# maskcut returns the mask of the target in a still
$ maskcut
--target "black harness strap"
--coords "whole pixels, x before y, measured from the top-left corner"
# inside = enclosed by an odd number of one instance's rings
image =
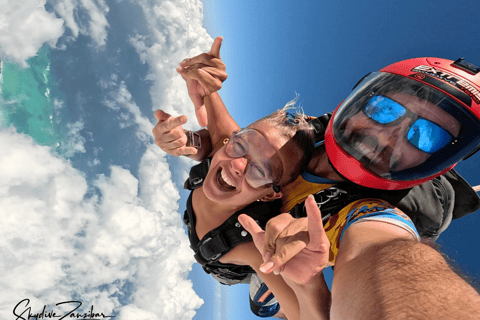
[[[238,216],[243,213],[247,214],[255,220],[264,229],[268,220],[279,214],[282,203],[280,199],[272,202],[256,202],[237,212],[228,218],[223,224],[207,233],[200,241],[197,246],[199,250],[194,254],[197,261],[203,265],[216,261],[238,245],[252,240],[251,236],[241,225],[238,221]]]
[[[315,143],[317,143],[324,140],[324,139],[326,128],[331,117],[332,117],[332,113],[331,112],[323,115],[317,118],[313,119],[308,122],[313,128],[315,132]]]
[[[190,169],[189,176],[185,182],[184,185],[184,189],[189,190],[193,190],[203,185],[204,180],[208,172],[212,158],[208,158],[204,160],[199,164],[194,166]]]
[[[238,221],[238,216],[243,213],[247,214],[251,217],[264,229],[269,219],[279,214],[282,203],[280,199],[269,202],[258,201],[235,213],[226,220],[223,224],[207,233],[201,240],[197,239],[195,228],[195,216],[192,204],[192,192],[187,201],[187,207],[184,214],[183,221],[187,227],[189,235],[190,246],[194,252],[194,256],[198,263],[201,264],[205,272],[210,274],[214,274],[219,281],[224,284],[232,284],[240,282],[245,279],[248,275],[256,272],[249,266],[242,266],[231,264],[225,264],[218,261],[225,254],[238,245],[252,240],[251,236],[241,225]],[[193,167],[190,172],[189,177],[184,185],[186,189],[193,190],[201,186],[206,175],[210,164],[210,159],[206,159],[201,163]]]
[[[390,191],[366,188],[350,182],[341,182],[327,189],[322,190],[315,194],[314,197],[318,206],[321,210],[322,216],[322,220],[325,222],[332,216],[351,203],[358,200],[368,198],[376,198],[384,200],[394,205],[400,201],[403,197],[409,193],[410,189]],[[294,206],[290,212],[294,218],[302,217],[306,217],[306,210],[303,202]]]

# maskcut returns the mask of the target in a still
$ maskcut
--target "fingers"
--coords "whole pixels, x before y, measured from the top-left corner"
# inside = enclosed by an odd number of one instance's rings
[[[246,215],[247,214],[241,214],[238,218],[238,220],[242,226],[252,237],[255,245],[259,251],[261,253],[262,253],[264,244],[264,239],[265,233],[261,228],[251,217]]]
[[[196,148],[192,147],[179,147],[181,148],[176,148],[166,151],[168,150],[163,150],[166,152],[171,155],[176,156],[185,156],[197,154],[198,150]]]
[[[198,150],[194,147],[186,147],[187,138],[185,134],[179,138],[175,138],[178,136],[176,132],[170,132],[166,134],[159,138],[156,137],[155,142],[161,149],[171,155],[176,156],[190,155],[197,154]]]
[[[263,255],[264,261],[268,261],[275,253],[277,240],[279,236],[289,225],[293,218],[289,213],[285,213],[273,218],[268,221],[265,230],[265,237],[263,249],[264,254]]]
[[[226,70],[226,66],[221,59],[213,57],[211,54],[207,53],[203,53],[199,55],[194,57],[185,59],[178,64],[182,68],[187,68],[191,67],[195,65],[200,65],[207,66],[219,69],[224,71]]]
[[[219,58],[220,56],[220,48],[223,41],[223,37],[219,36],[218,38],[217,36],[212,45],[210,53],[212,55],[215,57]]]
[[[177,117],[173,117],[169,114],[159,109],[154,112],[155,117],[158,121],[157,125],[155,126],[153,130],[154,136],[156,136],[156,133],[162,133],[167,132],[186,123],[187,120],[186,116],[182,115]]]
[[[283,266],[294,257],[299,253],[307,246],[308,240],[308,234],[305,230],[290,237],[276,253],[270,258],[270,262],[265,263],[261,266],[265,270],[264,273],[268,273],[273,271],[277,276],[283,270]]]
[[[324,251],[326,246],[328,252],[329,241],[325,231],[323,227],[323,223],[321,213],[315,200],[313,195],[309,195],[305,201],[305,206],[307,214],[308,220],[308,230],[310,241],[307,248],[313,251]]]
[[[175,156],[190,155],[197,154],[197,149],[193,147],[185,147],[188,139],[182,127],[182,126],[187,120],[186,116],[182,115],[177,117],[173,117],[169,114],[161,110],[156,110],[154,114],[158,122],[152,131],[155,139],[155,143],[164,151],[171,155]]]
[[[197,63],[202,63],[209,66],[219,68],[225,70],[225,65],[220,58],[220,49],[223,39],[223,37],[218,36],[214,41],[211,48],[210,52],[200,54],[192,58],[188,58],[179,63],[181,67],[187,67],[193,65]]]
[[[162,110],[159,109],[155,111],[154,115],[157,120],[162,122],[166,120],[171,117],[171,115],[167,113]]]
[[[228,75],[224,70],[201,63],[197,63],[184,67],[178,67],[176,72],[180,73],[183,77],[187,77],[195,79],[197,78],[191,76],[196,74],[201,70],[205,71],[213,77],[217,78],[223,82],[227,79]]]
[[[156,127],[155,125],[154,131],[156,128],[159,133],[165,133],[170,131],[178,127],[180,127],[187,122],[187,120],[186,116],[182,115],[181,115],[177,117],[173,117],[167,114],[169,116],[163,119],[166,119],[164,120],[160,120],[159,118],[159,122]],[[158,113],[161,117],[164,116],[160,113]],[[158,109],[155,113],[156,116]],[[159,110],[165,114],[164,112]]]
[[[206,96],[221,89],[222,87],[222,83],[227,77],[226,73],[213,68],[207,67],[202,68],[186,68],[179,70],[178,68],[177,71],[185,78],[190,78],[198,81],[205,90]]]

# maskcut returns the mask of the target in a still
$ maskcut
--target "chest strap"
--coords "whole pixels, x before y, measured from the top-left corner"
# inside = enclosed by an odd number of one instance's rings
[[[389,202],[394,205],[407,195],[410,189],[389,191],[365,188],[350,182],[341,182],[329,188],[320,191],[313,195],[320,209],[324,223],[333,215],[334,215],[349,204],[355,201],[366,198],[378,198]],[[291,215],[296,218],[307,216],[304,201],[294,206],[290,212]]]
[[[252,237],[241,225],[238,221],[238,216],[243,213],[248,215],[258,223],[264,229],[269,219],[279,214],[282,203],[281,199],[270,202],[255,202],[243,209],[238,211],[228,218],[223,224],[207,233],[198,243],[196,248],[192,248],[195,253],[195,259],[203,266],[215,262],[239,244],[251,241]]]

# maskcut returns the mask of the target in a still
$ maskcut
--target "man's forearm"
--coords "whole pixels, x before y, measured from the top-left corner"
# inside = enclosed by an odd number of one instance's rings
[[[382,243],[368,247],[357,256],[335,271],[332,294],[332,319],[352,318],[361,319],[476,319],[480,313],[480,297],[477,292],[455,273],[450,268],[444,258],[432,248],[416,241],[399,239]]]

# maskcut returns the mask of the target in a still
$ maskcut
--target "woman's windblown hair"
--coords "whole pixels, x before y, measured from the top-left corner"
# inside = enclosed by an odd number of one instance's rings
[[[276,111],[271,114],[256,121],[247,127],[262,125],[268,125],[276,129],[278,137],[287,140],[285,141],[291,140],[298,144],[303,152],[300,163],[298,163],[297,170],[287,180],[287,182],[281,184],[285,185],[291,182],[303,171],[304,171],[312,156],[315,147],[314,138],[314,133],[313,129],[309,124],[303,110],[297,103],[298,96],[286,104],[283,108]]]

